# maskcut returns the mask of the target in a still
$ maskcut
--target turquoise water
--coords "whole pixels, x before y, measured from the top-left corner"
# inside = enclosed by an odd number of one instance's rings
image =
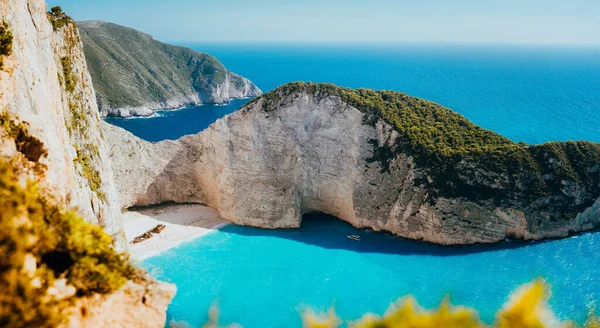
[[[444,296],[449,295],[453,303],[471,306],[479,310],[482,318],[491,323],[495,311],[502,306],[510,292],[520,285],[541,276],[545,278],[552,287],[551,305],[560,317],[584,319],[586,308],[600,302],[600,256],[600,234],[592,233],[552,242],[511,243],[490,247],[472,247],[448,248],[404,240],[373,232],[359,231],[337,219],[325,216],[316,216],[304,220],[300,230],[279,231],[265,230],[229,225],[216,232],[184,244],[145,261],[144,266],[154,271],[157,277],[177,284],[178,292],[168,310],[168,320],[185,321],[197,328],[207,320],[207,309],[216,302],[220,308],[223,323],[237,322],[246,327],[301,327],[298,313],[308,305],[317,310],[326,310],[333,305],[344,319],[355,319],[365,312],[383,313],[392,302],[402,295],[413,294],[424,307],[436,307]],[[358,242],[345,238],[348,233],[359,234],[363,239]]]
[[[354,88],[361,87],[396,90],[437,102],[462,114],[477,124],[502,134],[516,141],[531,143],[580,139],[600,141],[600,125],[589,123],[600,121],[600,48],[573,48],[484,46],[386,45],[265,44],[186,44],[186,46],[215,55],[230,69],[249,78],[263,90],[267,91],[287,82],[300,80],[331,83]],[[153,141],[198,132],[215,120],[216,116],[211,115],[212,106],[204,106],[188,112],[174,114],[169,120],[149,119],[153,123],[147,123],[142,120],[111,120],[136,134]],[[238,109],[239,102],[221,109],[223,114]],[[148,124],[157,129],[147,133]],[[191,128],[181,129],[180,123]]]
[[[268,231],[231,225],[145,261],[143,265],[154,270],[158,277],[177,284],[179,291],[168,311],[169,320],[182,320],[196,326],[206,321],[208,307],[218,301],[224,323],[236,322],[248,327],[281,327],[300,326],[299,312],[305,304],[324,311],[334,304],[342,318],[355,319],[368,310],[381,314],[394,299],[412,293],[425,307],[434,307],[448,293],[454,303],[476,307],[485,321],[492,322],[494,313],[516,287],[539,276],[546,278],[552,286],[552,305],[560,317],[581,319],[590,307],[600,301],[600,246],[600,234],[594,233],[546,243],[512,243],[491,247],[447,248],[401,240],[380,234],[358,231],[338,220],[321,216],[304,221],[302,229],[293,231]],[[229,68],[249,78],[266,91],[286,82],[299,80],[336,83],[342,86],[397,90],[435,101],[453,109],[480,125],[500,133],[516,141],[535,142],[582,139],[600,142],[600,48],[571,49],[480,46],[476,47],[425,46],[227,45],[187,45],[215,55]],[[159,117],[147,119],[110,119],[111,123],[119,125],[148,140],[174,139],[182,135],[201,131],[218,118],[239,108],[246,100],[237,100],[225,106],[201,106],[177,111],[161,112]],[[344,237],[349,233],[360,234],[363,238],[359,243]]]

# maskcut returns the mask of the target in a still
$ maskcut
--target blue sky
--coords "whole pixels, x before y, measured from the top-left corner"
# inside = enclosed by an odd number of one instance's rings
[[[139,29],[153,35],[159,40],[174,42],[287,41],[312,41],[365,42],[369,41],[418,42],[576,44],[600,44],[600,0],[386,0],[302,0],[296,1],[272,0],[48,0],[48,6],[61,5],[65,11],[77,20],[105,20]]]

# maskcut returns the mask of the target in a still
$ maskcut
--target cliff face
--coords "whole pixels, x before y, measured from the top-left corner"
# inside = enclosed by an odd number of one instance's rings
[[[44,198],[38,205],[45,209],[52,208],[53,214],[73,210],[87,222],[99,225],[112,236],[116,247],[121,250],[126,248],[120,213],[119,200],[108,150],[100,127],[101,121],[79,34],[71,19],[61,13],[48,15],[44,0],[0,0],[0,17],[12,35],[10,52],[3,55],[0,76],[0,159],[11,164],[21,181],[34,181]],[[141,327],[162,327],[166,318],[166,307],[174,293],[174,287],[143,279],[136,282],[130,281],[127,286],[112,294],[96,295],[87,301],[104,308],[103,323],[111,318],[122,317],[151,308],[156,309],[156,314],[149,315],[148,320],[137,323]],[[85,264],[77,263],[77,255],[92,262],[100,259],[96,256],[105,254],[117,262],[121,261],[112,248],[93,250],[91,256],[83,246],[69,255],[81,271]],[[54,226],[49,229],[56,235],[74,233],[77,220],[67,215],[65,226]],[[99,237],[99,244],[108,239],[94,235],[84,237],[79,236],[45,237],[53,242],[64,242],[70,238],[88,238],[87,245],[93,245]],[[39,257],[29,265],[32,276],[42,269],[45,275],[52,266]],[[54,302],[50,291],[58,288],[50,287],[46,296],[42,289],[27,298],[39,297],[44,302]],[[159,296],[143,301],[139,289]],[[87,317],[81,320],[88,326],[104,326]],[[70,297],[74,286],[66,286],[59,293],[67,293],[63,297]],[[44,247],[40,246],[32,250],[27,246],[27,259]],[[68,278],[74,281],[93,279],[93,272],[89,276]],[[12,228],[11,217],[2,217],[2,221]],[[32,280],[34,288],[49,287],[36,282]],[[110,268],[107,262],[93,269]],[[24,241],[42,239],[23,236]],[[128,299],[119,305],[114,299]],[[55,211],[49,204],[60,204]],[[36,212],[20,209],[31,215]],[[46,274],[44,283],[51,282]],[[94,308],[86,308],[83,315]],[[43,326],[41,316],[36,319]],[[65,252],[68,248],[55,250]],[[2,290],[8,294],[12,290]],[[26,220],[24,213],[21,221]]]
[[[24,0],[12,1],[4,0],[0,14],[7,22],[14,36],[12,55],[5,58],[4,69],[0,74],[0,107],[18,122],[26,122],[33,136],[40,140],[47,150],[47,156],[41,159],[47,170],[42,182],[59,201],[67,203],[69,207],[78,208],[78,213],[88,221],[103,226],[115,239],[119,247],[125,247],[117,195],[112,168],[99,126],[101,121],[98,112],[91,81],[77,31],[71,23],[55,31],[47,18],[45,1]],[[7,155],[15,150],[6,141],[3,148]]]
[[[91,21],[78,23],[88,64],[94,84],[102,116],[149,116],[156,110],[180,108],[184,106],[205,103],[221,103],[237,98],[253,97],[261,94],[260,89],[247,79],[228,70],[214,57],[204,53],[199,53],[187,48],[168,45],[155,40],[149,35],[129,28],[106,22]]]
[[[570,233],[598,227],[600,219],[597,200],[600,195],[598,177],[600,146],[589,143],[564,143],[530,146],[516,144],[491,132],[478,128],[460,116],[438,105],[396,93],[390,94],[343,89],[329,86],[295,84],[283,87],[258,99],[240,110],[218,121],[197,135],[187,136],[169,144],[138,143],[139,153],[163,159],[154,169],[133,169],[117,158],[128,151],[118,151],[124,134],[115,128],[104,130],[114,158],[118,182],[125,177],[140,182],[133,190],[122,184],[122,206],[155,204],[167,201],[204,203],[219,210],[222,217],[239,224],[269,228],[299,228],[304,213],[320,212],[336,216],[358,227],[391,232],[399,236],[441,244],[496,243],[508,237],[531,239],[566,236]],[[443,152],[437,154],[427,150],[440,142],[416,141],[423,136],[415,131],[420,127],[439,140],[460,140],[461,146],[439,147]],[[377,105],[369,109],[361,105],[378,102],[407,105],[404,110],[385,112]],[[439,135],[454,128],[462,137]],[[405,114],[413,120],[404,130]],[[449,158],[434,159],[448,153]],[[136,138],[127,134],[128,141]]]

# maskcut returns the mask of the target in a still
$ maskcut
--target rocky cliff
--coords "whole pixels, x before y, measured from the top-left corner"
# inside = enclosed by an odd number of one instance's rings
[[[199,53],[187,48],[168,45],[155,40],[151,36],[133,29],[102,21],[78,22],[84,46],[85,53],[97,96],[102,116],[149,116],[156,110],[180,108],[184,106],[205,103],[221,103],[237,98],[253,97],[261,94],[260,89],[247,79],[228,70],[214,57],[204,53]]]
[[[293,83],[266,94],[236,112],[221,119],[197,135],[186,136],[177,141],[152,144],[140,141],[119,129],[104,127],[115,165],[117,178],[123,206],[156,204],[167,201],[204,203],[219,210],[222,217],[239,224],[268,228],[291,228],[300,227],[304,213],[321,212],[335,216],[358,227],[390,232],[399,236],[441,244],[494,243],[508,238],[535,239],[566,236],[570,233],[597,227],[600,223],[600,145],[586,142],[551,143],[531,146],[516,143],[472,124],[463,117],[439,105],[395,92],[345,89],[329,85]],[[130,155],[138,163],[160,158],[152,167],[133,168],[123,156]],[[126,181],[136,181],[135,189]]]
[[[48,14],[44,0],[0,0],[0,56],[2,65],[0,71],[0,169],[2,202],[0,248],[5,254],[0,276],[4,287],[0,295],[0,326],[47,327],[71,317],[87,326],[101,326],[110,319],[130,316],[134,313],[148,313],[147,320],[137,324],[141,327],[162,327],[166,318],[165,310],[174,293],[174,287],[141,278],[122,256],[116,253],[106,232],[112,236],[112,241],[119,251],[126,248],[120,214],[119,201],[109,154],[100,126],[101,121],[79,34],[72,20],[58,9]],[[77,315],[56,317],[72,301],[90,305],[70,308]],[[94,312],[96,306],[105,310],[101,319],[86,315]]]
[[[4,1],[0,14],[14,35],[12,55],[4,58],[4,69],[0,74],[0,110],[5,111],[13,120],[27,124],[32,135],[37,138],[46,150],[47,156],[38,159],[47,169],[41,182],[60,202],[64,201],[72,208],[78,208],[78,213],[88,221],[103,226],[115,239],[120,248],[125,247],[118,198],[109,157],[100,128],[100,120],[89,74],[76,28],[65,18],[64,26],[54,29],[46,14],[46,4],[42,1],[20,1]],[[4,142],[3,150],[6,157],[12,156],[16,148],[9,142]]]

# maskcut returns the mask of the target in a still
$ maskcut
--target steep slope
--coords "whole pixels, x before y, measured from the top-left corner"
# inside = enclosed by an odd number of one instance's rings
[[[168,160],[168,164],[161,162],[159,168],[123,171],[124,159],[119,159],[123,133],[105,130],[119,181],[126,175],[142,184],[121,198],[122,206],[153,204],[167,201],[204,203],[219,210],[222,217],[239,224],[270,228],[290,228],[300,226],[303,214],[313,212],[332,214],[356,226],[386,231],[405,237],[443,244],[493,243],[509,238],[532,239],[566,236],[570,233],[598,227],[600,220],[600,145],[587,142],[552,143],[530,146],[515,143],[497,134],[474,125],[463,117],[439,105],[396,92],[347,89],[325,84],[291,83],[264,95],[232,114],[218,121],[197,135],[183,137],[169,148],[178,152],[163,155],[164,144],[139,144],[145,153]],[[127,186],[119,185],[121,195]]]
[[[8,119],[28,125],[30,133],[45,147],[47,156],[38,159],[47,169],[41,182],[61,201],[65,201],[89,222],[102,225],[117,241],[119,247],[124,248],[124,242],[118,197],[113,179],[112,166],[99,128],[101,120],[99,116],[90,78],[76,28],[66,16],[55,22],[56,31],[48,20],[44,1],[10,1],[10,5],[2,6],[2,15],[14,34],[13,54],[4,60],[4,71],[0,73],[0,111],[6,111]],[[18,152],[9,140],[3,143],[2,155],[9,158]]]
[[[236,98],[254,97],[261,94],[260,90],[249,80],[228,70],[214,57],[204,53],[199,53],[187,48],[168,45],[155,40],[151,36],[133,29],[106,22],[91,21],[78,23],[84,45],[84,49],[96,92],[100,109],[103,116],[150,116],[156,109],[172,109],[192,104],[209,103],[221,103]]]
[[[116,326],[114,319],[130,327],[163,327],[166,319],[166,308],[174,293],[174,286],[158,283],[140,275],[118,251],[126,248],[117,193],[111,163],[100,126],[101,121],[78,32],[72,20],[57,8],[47,14],[44,0],[0,0],[2,67],[0,71],[0,205],[0,247],[4,260],[0,269],[0,327],[54,327],[59,323],[69,326],[81,325],[87,327]],[[142,322],[131,324],[133,318],[144,318]],[[96,309],[105,310],[98,316]]]

